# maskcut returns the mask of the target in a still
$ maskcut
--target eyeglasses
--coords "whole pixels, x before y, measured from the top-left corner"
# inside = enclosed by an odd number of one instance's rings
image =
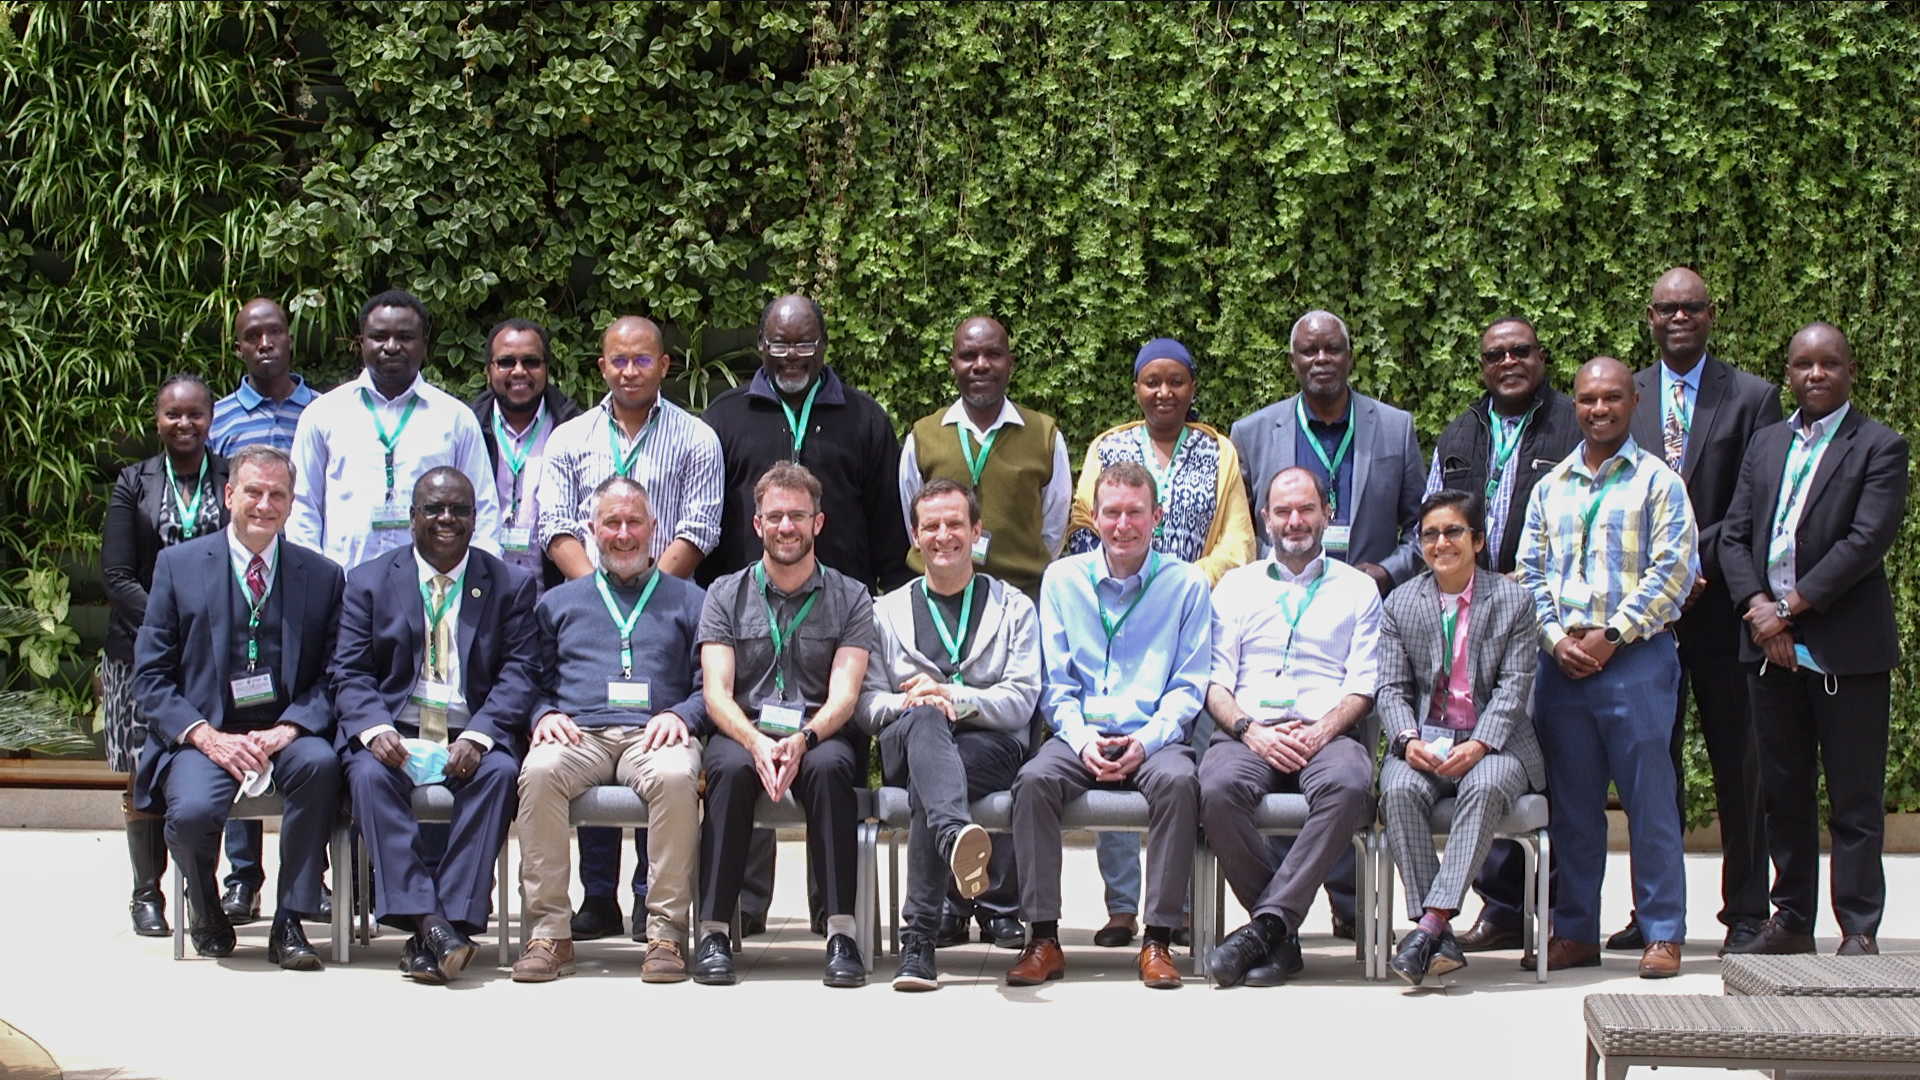
[[[790,511],[771,511],[755,514],[763,525],[777,528],[784,523],[790,522],[797,526],[802,526],[811,520],[815,512],[810,510],[794,510]]]
[[[763,342],[763,352],[768,356],[775,358],[785,358],[790,357],[809,358],[819,353],[824,345],[820,339],[808,342],[787,343]]]
[[[1521,361],[1528,361],[1542,352],[1541,347],[1536,344],[1521,344],[1504,348],[1483,350],[1479,356],[1483,365],[1490,366],[1503,362],[1508,356]]]
[[[1695,301],[1687,302],[1666,302],[1654,303],[1649,306],[1656,315],[1663,319],[1670,319],[1682,311],[1690,318],[1698,318],[1711,306],[1709,302]]]
[[[613,356],[604,358],[616,369],[623,372],[631,368],[647,369],[659,362],[659,358],[649,355],[643,354],[631,357]]]
[[[1452,525],[1442,528],[1421,530],[1418,535],[1422,544],[1430,546],[1437,543],[1443,538],[1449,542],[1457,542],[1467,535],[1470,531],[1465,525]]]
[[[513,370],[517,367],[523,368],[529,372],[538,370],[544,367],[546,362],[544,357],[536,355],[524,356],[501,356],[492,358],[491,363],[494,368],[502,372],[508,372]]]
[[[473,503],[427,503],[416,506],[415,510],[425,518],[434,518],[449,515],[457,519],[464,519],[472,517],[476,511]]]

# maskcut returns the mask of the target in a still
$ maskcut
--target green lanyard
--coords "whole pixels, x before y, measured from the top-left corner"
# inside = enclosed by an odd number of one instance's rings
[[[924,577],[922,581],[923,595],[929,613],[943,645],[955,669],[949,681],[956,685],[965,685],[960,670],[963,656],[962,648],[967,627],[970,621],[971,609],[976,578],[971,578],[965,590],[958,625],[953,633],[949,631],[943,617],[933,599],[929,582]]]
[[[957,424],[956,428],[961,449],[971,476],[973,485],[977,491],[990,453],[1002,428],[996,428],[987,434],[986,438],[981,442],[977,459],[973,451],[970,438],[964,424]]]
[[[203,448],[198,478],[193,486],[194,494],[190,503],[183,499],[169,459],[165,465],[169,487],[176,510],[183,539],[192,539],[197,531],[198,517],[204,494],[204,483],[209,469],[208,454]]]
[[[1327,471],[1328,508],[1331,515],[1337,516],[1337,487],[1339,466],[1343,464],[1353,442],[1355,429],[1354,418],[1354,405],[1350,397],[1345,433],[1331,460],[1327,454],[1319,439],[1308,426],[1308,417],[1303,398],[1296,398],[1296,408],[1299,427],[1313,451]]]
[[[1102,688],[1106,690],[1106,684],[1110,671],[1112,644],[1118,632],[1146,595],[1159,571],[1160,553],[1156,551],[1150,553],[1147,575],[1138,594],[1117,620],[1110,616],[1098,591],[1098,579],[1092,562],[1087,565],[1096,605],[1105,634],[1106,642],[1106,653],[1103,663]]]
[[[395,489],[395,455],[399,439],[406,428],[419,402],[417,393],[410,399],[395,430],[389,435],[368,390],[363,387],[360,392],[363,404],[371,416],[379,439],[385,449],[385,475],[388,504],[393,501]]]
[[[652,412],[638,435],[632,450],[623,453],[620,447],[620,431],[612,409],[608,408],[607,417],[610,454],[616,470],[621,475],[631,479],[641,454],[659,417],[661,408],[657,399]]]
[[[657,569],[650,578],[632,612],[624,617],[620,615],[617,602],[608,585],[605,571],[596,572],[596,584],[608,612],[621,635],[621,663],[623,680],[632,679],[632,632],[659,582],[660,574]]]
[[[503,423],[498,407],[493,411],[493,423],[496,440],[501,452],[505,456],[513,478],[511,505],[508,521],[518,522],[521,491],[522,473],[546,421],[546,412],[542,403],[533,423],[520,443],[518,453],[513,452],[510,434]]]
[[[778,399],[788,421],[793,436],[793,451],[791,461],[798,462],[810,422],[811,411],[823,380],[817,378],[808,393],[800,413],[796,415],[783,396]]]
[[[1164,472],[1156,466],[1156,455],[1145,423],[1135,430],[1143,462],[1155,482],[1157,500],[1163,508],[1169,504],[1168,489],[1179,460],[1180,454],[1191,431],[1187,426],[1183,425],[1168,459]],[[1154,529],[1156,540],[1164,535],[1164,521]]]
[[[436,609],[431,600],[431,582],[422,582],[419,587],[422,600],[428,618],[427,657],[429,672],[438,667],[436,640],[438,627],[456,600],[464,584],[464,571],[460,578],[454,581],[444,597],[442,602]]]
[[[1537,408],[1537,404],[1527,411],[1518,424],[1513,426],[1511,437],[1503,437],[1503,433],[1509,429],[1503,420],[1495,420],[1491,425],[1493,456],[1492,466],[1485,489],[1485,496],[1490,501],[1494,496],[1507,464],[1519,447],[1527,425]]]
[[[247,669],[250,674],[254,671],[258,656],[257,633],[263,611],[272,587],[272,577],[270,571],[265,578],[265,587],[257,600],[253,598],[251,588],[245,581],[244,572],[234,567],[236,579],[240,585],[242,598],[249,608],[247,655],[248,662]]]
[[[1582,517],[1582,530],[1580,547],[1576,565],[1583,579],[1590,546],[1591,531],[1607,490],[1624,474],[1631,470],[1631,466],[1625,459],[1621,459],[1621,465],[1603,481],[1596,480],[1590,484],[1591,499]]]
[[[1837,423],[1829,426],[1828,431],[1809,447],[1796,439],[1790,447],[1788,458],[1788,487],[1779,502],[1774,529],[1775,538],[1784,532],[1789,512],[1820,455],[1839,427]],[[1792,468],[1793,453],[1805,446],[1798,470]]]
[[[1451,667],[1455,650],[1457,625],[1461,609],[1465,606],[1465,597],[1463,593],[1452,609],[1442,613],[1442,625],[1444,640],[1444,650],[1441,662],[1441,682],[1449,681],[1451,674]]]
[[[1325,558],[1322,554],[1322,570],[1307,589],[1303,600],[1294,605],[1289,603],[1290,592],[1284,590],[1276,596],[1276,601],[1288,626],[1289,634],[1282,662],[1282,672],[1290,666],[1291,654],[1297,633],[1297,628],[1315,598],[1327,575]],[[1269,577],[1280,581],[1277,562],[1268,566]]]
[[[768,582],[763,563],[756,563],[754,569],[767,616],[769,633],[774,649],[773,663],[775,683],[782,700],[785,700],[786,684],[782,659],[796,632],[810,612],[821,591],[817,589],[810,594],[784,629],[779,624],[777,616],[768,594]]]

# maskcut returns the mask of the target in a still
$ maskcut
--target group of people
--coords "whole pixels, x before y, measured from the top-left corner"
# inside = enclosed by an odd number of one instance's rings
[[[958,399],[897,437],[886,411],[827,367],[827,319],[815,301],[783,295],[762,313],[759,371],[695,418],[660,394],[671,365],[658,325],[629,315],[607,326],[598,363],[608,393],[585,411],[552,384],[548,332],[527,319],[502,322],[486,338],[488,390],[468,406],[420,377],[432,323],[412,294],[376,294],[359,313],[360,377],[320,395],[291,373],[287,315],[265,298],[242,307],[234,331],[246,379],[219,401],[192,375],[169,379],[155,401],[162,453],[123,472],[108,514],[105,558],[115,617],[102,679],[112,761],[134,772],[128,815],[137,931],[167,933],[158,880],[169,851],[186,876],[195,950],[221,957],[260,907],[259,837],[226,821],[237,793],[278,789],[286,803],[269,961],[291,969],[320,967],[301,920],[326,917],[325,846],[343,796],[373,855],[375,918],[408,933],[400,968],[417,983],[457,978],[489,921],[494,856],[516,824],[529,937],[512,979],[545,982],[575,971],[574,942],[619,931],[620,832],[579,829],[582,904],[575,907],[569,802],[593,785],[628,784],[644,798],[632,925],[646,981],[736,982],[730,925],[764,929],[773,859],[754,806],[791,795],[805,815],[809,903],[831,987],[867,981],[854,930],[858,801],[877,744],[881,777],[911,796],[907,894],[896,990],[937,989],[936,949],[971,937],[1021,951],[1005,981],[1030,986],[1061,977],[1061,812],[1083,791],[1137,789],[1150,807],[1144,878],[1137,845],[1101,843],[1109,913],[1099,944],[1142,942],[1136,969],[1150,988],[1182,984],[1170,952],[1188,924],[1191,856],[1201,825],[1249,919],[1208,954],[1214,984],[1278,986],[1302,971],[1299,933],[1315,893],[1328,889],[1338,936],[1355,926],[1350,837],[1379,810],[1414,920],[1389,967],[1412,984],[1466,965],[1465,953],[1518,946],[1522,860],[1492,835],[1521,794],[1549,795],[1556,851],[1550,968],[1597,965],[1610,783],[1629,817],[1636,911],[1608,946],[1639,951],[1641,976],[1676,975],[1685,938],[1680,751],[1690,685],[1711,758],[1722,832],[1727,951],[1811,952],[1818,888],[1818,765],[1832,802],[1834,905],[1846,952],[1872,952],[1885,895],[1880,859],[1890,677],[1899,655],[1884,561],[1905,510],[1907,442],[1849,403],[1856,362],[1837,327],[1810,323],[1787,344],[1788,420],[1774,386],[1708,355],[1715,306],[1700,276],[1678,267],[1656,281],[1646,311],[1659,362],[1637,374],[1608,356],[1580,365],[1569,398],[1548,384],[1548,355],[1528,320],[1502,317],[1483,332],[1478,366],[1486,390],[1422,457],[1410,415],[1351,389],[1353,342],[1338,316],[1312,310],[1288,336],[1299,392],[1220,431],[1196,420],[1197,363],[1180,341],[1155,338],[1137,352],[1132,379],[1142,418],[1093,438],[1077,481],[1055,420],[1008,399],[1016,359],[1005,326],[987,317],[960,323],[949,359]],[[1255,807],[1269,792],[1301,793],[1310,809],[1299,835],[1275,842],[1258,831]],[[1011,789],[1012,835],[992,837],[968,815],[971,800]],[[431,783],[454,794],[450,826],[418,824],[411,792]],[[1429,821],[1441,798],[1458,800],[1443,858]],[[1470,885],[1486,902],[1470,930],[1453,933]],[[223,830],[233,874],[216,881]]]

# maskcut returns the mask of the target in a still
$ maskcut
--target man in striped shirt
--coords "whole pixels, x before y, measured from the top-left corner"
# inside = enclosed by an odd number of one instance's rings
[[[1544,640],[1535,697],[1535,719],[1547,761],[1560,883],[1553,914],[1554,935],[1547,945],[1550,969],[1600,965],[1600,896],[1607,849],[1606,805],[1609,782],[1616,784],[1628,819],[1637,918],[1647,941],[1638,970],[1643,979],[1678,975],[1686,905],[1681,823],[1667,750],[1681,674],[1671,627],[1698,574],[1697,531],[1683,482],[1657,455],[1643,451],[1628,434],[1636,399],[1630,370],[1612,357],[1597,357],[1582,366],[1575,378],[1575,415],[1584,440],[1569,456],[1539,481],[1531,494],[1517,562],[1522,581],[1532,593]]]
[[[242,306],[235,319],[235,352],[247,371],[236,390],[215,403],[207,448],[225,457],[248,445],[264,443],[283,451],[290,451],[300,415],[316,395],[300,376],[290,372],[292,345],[287,314],[276,301],[258,296]]]

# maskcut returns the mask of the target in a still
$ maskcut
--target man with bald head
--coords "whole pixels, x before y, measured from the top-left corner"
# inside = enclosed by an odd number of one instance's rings
[[[1635,439],[1682,476],[1700,534],[1701,573],[1674,629],[1683,675],[1669,747],[1682,815],[1686,802],[1682,761],[1687,695],[1691,687],[1712,769],[1722,855],[1722,923],[1727,927],[1724,949],[1732,949],[1751,939],[1767,915],[1766,840],[1761,808],[1760,774],[1745,676],[1738,663],[1741,623],[1720,568],[1718,537],[1753,433],[1781,419],[1779,388],[1759,377],[1737,369],[1707,352],[1716,311],[1705,281],[1692,269],[1675,266],[1656,280],[1645,311],[1659,361],[1635,374],[1638,403],[1630,426]],[[1639,950],[1646,945],[1636,920],[1608,940],[1608,948]]]
[[[1697,576],[1697,531],[1681,479],[1653,453],[1639,448],[1629,431],[1636,398],[1629,369],[1612,357],[1597,357],[1579,368],[1574,385],[1575,416],[1584,440],[1533,487],[1517,561],[1521,580],[1531,590],[1543,637],[1535,691],[1535,722],[1545,754],[1554,814],[1555,863],[1560,877],[1546,959],[1551,969],[1599,965],[1600,894],[1607,853],[1608,783],[1616,785],[1628,819],[1633,887],[1646,944],[1638,969],[1644,979],[1679,974],[1686,902],[1681,822],[1666,750],[1681,676],[1672,626]]]
[[[1830,808],[1832,896],[1842,955],[1873,954],[1885,899],[1882,849],[1891,670],[1900,662],[1899,635],[1884,561],[1900,530],[1907,498],[1909,449],[1906,438],[1861,414],[1850,402],[1857,366],[1846,335],[1828,323],[1812,323],[1795,334],[1788,347],[1786,377],[1798,409],[1787,421],[1761,429],[1747,451],[1720,537],[1720,564],[1747,629],[1740,638],[1758,740],[1768,842],[1775,873],[1772,918],[1740,953],[1813,953],[1820,855],[1816,755],[1824,771]]]
[[[672,576],[689,580],[719,541],[725,476],[720,443],[711,429],[660,393],[672,365],[659,327],[649,319],[629,314],[615,319],[604,332],[598,367],[609,391],[598,404],[553,431],[541,471],[537,543],[568,580],[588,577],[601,567],[593,526],[598,489],[613,476],[625,476],[647,491],[652,527],[646,555],[654,566]],[[618,892],[620,862],[619,829],[590,827],[579,829],[581,877],[586,896],[571,925],[573,939],[591,940],[622,929]],[[633,889],[636,914],[646,891],[646,843],[643,832],[636,834],[637,864]],[[644,927],[635,925],[635,936],[644,939]]]

